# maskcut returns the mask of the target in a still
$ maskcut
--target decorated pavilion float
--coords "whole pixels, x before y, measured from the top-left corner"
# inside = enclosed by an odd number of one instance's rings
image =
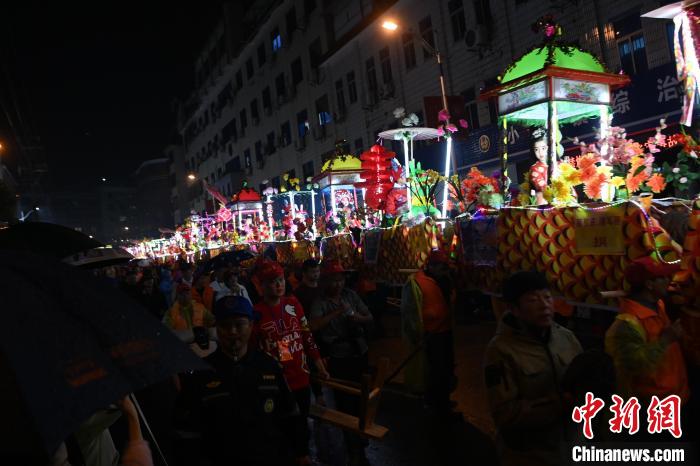
[[[689,279],[684,285],[692,303],[700,284],[697,260],[688,256],[698,247],[692,235],[678,237],[675,243],[659,221],[669,209],[691,209],[691,202],[678,199],[653,199],[653,195],[687,187],[698,167],[694,141],[684,134],[666,135],[664,120],[660,122],[656,134],[643,143],[630,140],[621,128],[610,127],[610,90],[628,82],[627,76],[608,73],[594,56],[576,47],[558,42],[559,28],[550,18],[542,18],[536,28],[545,32],[545,44],[528,52],[506,69],[499,85],[485,92],[483,97],[497,99],[500,125],[504,131],[501,174],[488,177],[474,167],[463,180],[449,179],[452,196],[461,214],[457,219],[466,265],[465,272],[477,288],[498,294],[502,280],[514,271],[535,269],[544,272],[559,294],[570,302],[615,307],[616,301],[602,297],[600,291],[625,290],[624,269],[631,260],[647,255],[668,263],[684,263],[684,270]],[[509,189],[506,129],[511,122],[545,128],[544,155],[524,177],[518,189]],[[563,159],[562,124],[598,117],[600,124],[599,139],[589,144],[576,140],[572,155]],[[679,143],[683,144],[675,164],[654,165],[654,157],[662,148]],[[690,218],[691,231],[697,228],[696,211]]]
[[[314,220],[316,216],[316,207],[315,199],[317,195],[315,189],[319,186],[313,184],[310,178],[302,185],[298,178],[291,178],[287,173],[283,178],[280,188],[269,186],[262,192],[265,197],[265,207],[267,219],[272,236],[275,241],[312,240],[316,237],[316,226]]]

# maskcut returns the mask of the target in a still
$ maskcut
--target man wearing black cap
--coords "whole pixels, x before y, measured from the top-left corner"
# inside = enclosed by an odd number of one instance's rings
[[[510,304],[510,310],[503,315],[494,337],[487,346],[485,358],[485,378],[491,410],[502,444],[502,465],[556,465],[562,463],[559,453],[563,440],[564,423],[567,415],[564,411],[561,384],[566,369],[575,356],[582,352],[581,346],[573,333],[553,321],[553,300],[546,278],[538,272],[518,272],[505,281],[503,291],[504,299]]]
[[[296,405],[278,363],[268,355],[247,346],[253,323],[253,310],[250,301],[240,296],[228,296],[216,301],[214,313],[219,344],[218,349],[205,359],[215,370],[203,373],[197,379],[189,398],[192,408],[192,420],[202,433],[202,455],[210,460],[212,465],[244,464],[253,466],[294,464],[291,441],[284,432],[289,428],[288,422],[296,412]]]

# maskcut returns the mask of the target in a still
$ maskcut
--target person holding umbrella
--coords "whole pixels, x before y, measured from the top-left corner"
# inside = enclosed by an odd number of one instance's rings
[[[214,318],[210,311],[201,304],[193,301],[192,296],[191,289],[188,285],[180,283],[176,289],[177,297],[176,301],[164,317],[163,322],[167,327],[173,330],[184,330],[191,329],[195,327],[212,327],[214,322]]]
[[[259,318],[253,332],[252,345],[261,349],[271,355],[281,363],[285,377],[299,406],[300,414],[296,419],[294,430],[295,453],[300,465],[311,464],[309,456],[309,439],[310,435],[307,420],[310,404],[310,377],[309,358],[313,361],[321,378],[329,378],[313,337],[302,307],[298,300],[292,296],[285,296],[285,286],[284,269],[275,261],[264,259],[256,266],[254,277],[256,284],[262,292],[262,300],[254,306]]]

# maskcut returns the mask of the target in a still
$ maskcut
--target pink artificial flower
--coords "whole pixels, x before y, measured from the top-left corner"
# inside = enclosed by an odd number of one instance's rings
[[[450,119],[450,115],[447,109],[443,109],[438,113],[438,117],[439,121],[444,122],[445,122]]]
[[[556,29],[554,25],[547,25],[545,28],[545,35],[546,37],[550,37],[554,36]]]
[[[468,122],[464,119],[460,119],[459,121],[459,125],[463,128],[468,128]]]
[[[447,125],[446,128],[450,133],[454,133],[458,131],[458,128],[453,124],[451,123]]]
[[[437,133],[438,137],[441,137],[445,135],[445,132],[442,126],[438,128],[437,129]]]

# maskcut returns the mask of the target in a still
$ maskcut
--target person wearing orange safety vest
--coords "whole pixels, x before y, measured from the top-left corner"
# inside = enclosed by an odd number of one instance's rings
[[[662,298],[666,297],[671,278],[679,269],[678,265],[662,263],[650,257],[643,257],[632,262],[625,270],[625,277],[631,287],[629,296],[621,300],[619,313],[611,326],[606,333],[605,342],[606,351],[614,360],[617,376],[618,388],[623,396],[637,396],[643,404],[655,395],[661,399],[669,395],[678,395],[681,399],[681,403],[685,404],[690,395],[686,365],[679,342],[681,333],[679,322],[672,323],[666,313]]]
[[[184,330],[191,329],[195,327],[212,327],[214,324],[214,318],[210,311],[201,304],[192,300],[191,288],[185,284],[179,284],[177,287],[177,297],[176,301],[164,317],[163,322],[167,327],[173,330]]]
[[[453,294],[450,277],[449,258],[445,252],[435,250],[430,253],[425,268],[413,275],[403,289],[401,303],[402,325],[403,335],[409,346],[410,351],[419,351],[406,367],[405,384],[415,392],[424,392],[426,406],[439,416],[456,420],[461,419],[461,414],[451,411],[450,393],[456,388],[456,378],[454,374],[454,348],[452,328],[453,324],[452,312]],[[417,349],[422,343],[423,349]]]

